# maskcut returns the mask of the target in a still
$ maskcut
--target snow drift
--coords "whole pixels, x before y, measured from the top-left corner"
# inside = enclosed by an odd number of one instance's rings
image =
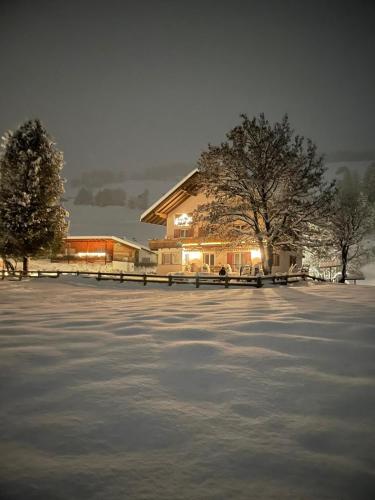
[[[252,289],[192,289],[92,281],[49,278],[22,282],[0,282],[0,369],[1,393],[0,498],[5,499],[251,499],[375,499],[374,421],[375,417],[375,288],[363,286],[330,285]]]

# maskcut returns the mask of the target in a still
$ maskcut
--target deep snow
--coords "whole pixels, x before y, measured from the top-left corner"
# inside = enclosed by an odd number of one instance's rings
[[[325,285],[253,289],[205,289],[117,283],[80,279],[43,279],[20,282],[0,281],[0,370],[1,398],[0,421],[0,499],[182,499],[315,499],[375,499],[375,287],[347,285]]]

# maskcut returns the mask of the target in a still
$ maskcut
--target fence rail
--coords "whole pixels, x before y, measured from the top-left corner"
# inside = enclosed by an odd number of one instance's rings
[[[109,280],[121,282],[136,282],[141,283],[145,286],[153,283],[163,283],[169,286],[176,284],[193,284],[197,288],[206,285],[210,285],[221,286],[227,288],[235,286],[239,287],[244,286],[252,286],[260,289],[266,282],[276,285],[288,285],[290,282],[309,279],[319,281],[326,281],[324,278],[313,276],[306,273],[297,273],[281,275],[253,276],[234,276],[228,275],[224,276],[202,275],[198,274],[194,275],[167,275],[132,273],[124,273],[73,271],[50,271],[46,270],[30,271],[26,275],[21,271],[17,271],[9,272],[2,269],[1,279],[21,280],[26,277],[31,278],[58,278],[61,276],[81,276],[89,278],[94,278],[99,281],[104,280]]]

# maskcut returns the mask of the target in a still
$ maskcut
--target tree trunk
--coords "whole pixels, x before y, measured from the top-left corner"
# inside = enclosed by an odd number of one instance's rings
[[[265,247],[263,241],[263,239],[258,239],[260,252],[261,254],[261,258],[262,266],[264,274],[269,274],[268,264],[268,260],[266,257],[265,251]]]
[[[341,250],[342,269],[340,281],[339,279],[339,282],[344,284],[347,278],[347,266],[348,252],[349,248],[345,245],[344,245]]]
[[[272,273],[273,263],[273,245],[267,245],[267,259],[268,271],[270,271],[266,274],[270,274]]]
[[[23,276],[27,276],[28,275],[29,267],[29,258],[27,257],[23,257]]]

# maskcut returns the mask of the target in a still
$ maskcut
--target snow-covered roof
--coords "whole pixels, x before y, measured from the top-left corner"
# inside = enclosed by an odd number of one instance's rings
[[[188,198],[192,194],[197,183],[195,182],[198,172],[198,168],[195,168],[186,176],[158,200],[140,216],[140,221],[163,225],[166,225],[166,216],[170,211]]]
[[[69,236],[64,239],[69,240],[106,240],[110,239],[122,244],[132,247],[136,249],[141,250],[141,249],[147,251],[151,253],[155,253],[145,246],[141,244],[137,243],[133,241],[130,241],[124,238],[120,238],[115,236],[97,235],[83,235],[81,236]]]

